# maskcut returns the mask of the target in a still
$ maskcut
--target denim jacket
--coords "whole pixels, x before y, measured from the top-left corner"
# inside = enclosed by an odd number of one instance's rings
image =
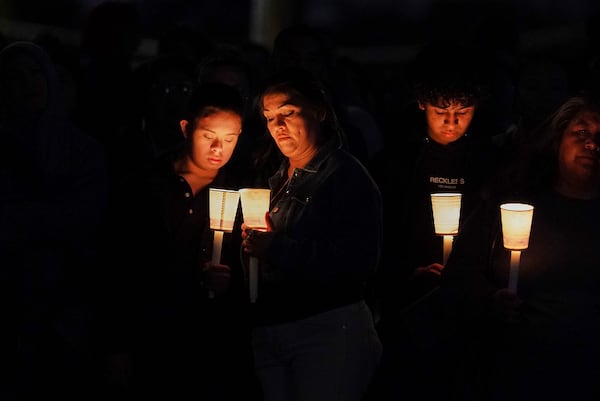
[[[382,251],[383,225],[382,197],[378,187],[364,166],[351,154],[334,143],[325,145],[305,167],[295,169],[290,180],[286,185],[289,160],[284,160],[279,169],[269,180],[272,196],[270,212],[274,237],[266,256],[261,261],[261,280],[259,286],[259,297],[256,304],[258,324],[282,323],[299,319],[364,299],[365,284],[377,270]]]

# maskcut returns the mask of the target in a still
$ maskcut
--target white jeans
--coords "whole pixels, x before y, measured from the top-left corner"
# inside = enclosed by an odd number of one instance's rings
[[[382,346],[374,327],[373,316],[368,306],[363,301],[338,308],[291,323],[255,328],[252,337],[256,371],[263,388],[265,401],[361,401],[365,395],[381,358]]]

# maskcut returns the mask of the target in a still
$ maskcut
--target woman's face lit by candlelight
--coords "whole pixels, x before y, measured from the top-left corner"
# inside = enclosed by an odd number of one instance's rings
[[[302,159],[314,153],[316,149],[316,141],[320,123],[322,119],[319,119],[316,111],[300,99],[293,98],[287,94],[278,92],[265,94],[263,98],[263,114],[267,124],[267,128],[281,152],[287,157],[291,159]]]
[[[215,110],[214,112],[197,119],[192,129],[189,126],[190,123],[185,119],[180,122],[183,134],[190,143],[191,150],[189,156],[189,161],[201,169],[210,170],[216,170],[224,166],[230,159],[233,153],[242,128],[242,120],[240,115],[228,110]]]
[[[560,140],[558,151],[558,170],[557,189],[563,194],[580,198],[596,197],[600,190],[600,114],[592,111],[581,111],[567,127]]]

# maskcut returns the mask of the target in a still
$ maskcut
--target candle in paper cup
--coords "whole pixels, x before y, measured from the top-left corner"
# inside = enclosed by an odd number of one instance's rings
[[[458,193],[431,193],[431,199],[434,225],[435,231],[437,235],[455,235],[458,233],[462,194]]]
[[[502,230],[503,236],[504,248],[511,250],[524,250],[528,248],[531,227],[534,208],[532,205],[521,203],[505,203],[500,205]]]
[[[239,202],[240,195],[238,191],[214,188],[209,188],[209,201],[210,223],[210,229],[228,232],[232,232],[234,225]]]
[[[255,229],[262,230],[266,230],[267,228],[265,216],[269,209],[270,199],[270,189],[254,188],[244,188],[239,190],[242,208],[243,219],[245,224]]]

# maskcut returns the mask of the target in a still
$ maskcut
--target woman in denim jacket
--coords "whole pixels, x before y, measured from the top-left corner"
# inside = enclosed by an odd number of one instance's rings
[[[367,283],[375,272],[380,259],[383,231],[381,194],[376,184],[363,165],[344,148],[343,135],[328,97],[319,82],[305,72],[289,70],[271,78],[261,95],[259,103],[268,129],[276,145],[285,157],[279,169],[269,180],[271,192],[270,211],[266,214],[268,231],[258,231],[242,224],[242,246],[246,256],[258,257],[260,264],[260,276],[254,312],[254,326],[252,340],[256,369],[267,401],[290,400],[302,401],[363,400],[381,356],[381,344],[374,328],[373,315],[365,300]]]

